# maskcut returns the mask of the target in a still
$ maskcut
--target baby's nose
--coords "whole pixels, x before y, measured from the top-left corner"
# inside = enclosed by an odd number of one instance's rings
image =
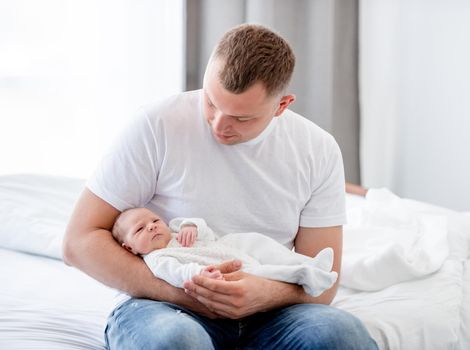
[[[147,226],[148,231],[152,231],[156,228],[155,227],[154,223],[149,223]]]

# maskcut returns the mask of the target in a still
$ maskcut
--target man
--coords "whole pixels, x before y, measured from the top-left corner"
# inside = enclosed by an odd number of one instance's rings
[[[106,342],[111,349],[155,348],[208,349],[250,348],[257,349],[317,348],[356,349],[376,348],[375,344],[359,320],[349,314],[329,306],[335,295],[338,284],[316,298],[306,295],[300,286],[265,279],[242,272],[238,261],[227,262],[218,267],[224,274],[224,281],[197,276],[179,289],[155,278],[142,260],[118,246],[109,232],[117,215],[126,208],[146,206],[166,220],[176,217],[202,217],[218,233],[255,231],[266,234],[302,254],[314,256],[325,247],[332,247],[335,254],[333,270],[340,273],[342,240],[342,225],[345,221],[343,165],[339,148],[331,136],[311,122],[287,109],[296,97],[285,93],[294,68],[295,59],[290,47],[280,36],[261,26],[241,25],[227,32],[216,47],[207,66],[202,90],[183,93],[156,105],[147,106],[127,129],[90,179],[70,219],[64,244],[64,260],[103,282],[127,294],[108,319]]]

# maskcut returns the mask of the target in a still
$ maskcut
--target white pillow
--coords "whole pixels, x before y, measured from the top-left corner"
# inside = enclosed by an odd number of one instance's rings
[[[53,258],[62,259],[62,242],[66,226],[74,205],[85,185],[85,180],[45,175],[7,175],[0,177],[0,247],[15,250],[51,257]]]

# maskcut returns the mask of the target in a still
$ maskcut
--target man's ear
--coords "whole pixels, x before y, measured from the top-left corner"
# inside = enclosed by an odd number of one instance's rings
[[[279,103],[278,108],[275,113],[274,116],[276,117],[280,116],[289,105],[295,101],[296,97],[295,95],[286,95],[282,97]]]

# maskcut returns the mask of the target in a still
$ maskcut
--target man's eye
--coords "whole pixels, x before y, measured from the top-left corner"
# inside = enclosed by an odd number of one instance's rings
[[[236,118],[237,121],[242,122],[246,122],[252,119],[250,118]]]

